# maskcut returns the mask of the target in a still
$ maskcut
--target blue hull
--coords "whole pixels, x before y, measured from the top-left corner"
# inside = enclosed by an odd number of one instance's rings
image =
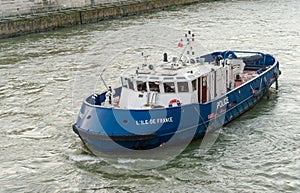
[[[164,146],[171,146],[190,142],[194,139],[203,136],[208,130],[213,131],[228,123],[255,105],[266,93],[269,94],[269,87],[276,82],[276,87],[279,73],[279,62],[274,61],[266,62],[270,65],[253,65],[248,68],[264,68],[264,71],[255,78],[236,88],[226,93],[227,94],[204,104],[189,104],[176,107],[151,109],[133,110],[113,108],[105,108],[96,104],[105,100],[105,92],[96,98],[88,97],[83,103],[77,120],[73,127],[74,132],[77,133],[85,145],[95,154],[106,152],[123,152],[127,150],[146,150],[153,149]],[[215,55],[224,54],[216,51]],[[116,92],[120,92],[120,87]]]

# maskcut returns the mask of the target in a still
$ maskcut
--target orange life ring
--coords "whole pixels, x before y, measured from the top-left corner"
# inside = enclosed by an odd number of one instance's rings
[[[180,106],[181,105],[181,101],[177,99],[171,99],[169,102],[169,107],[173,107],[173,104],[177,104],[177,106]]]

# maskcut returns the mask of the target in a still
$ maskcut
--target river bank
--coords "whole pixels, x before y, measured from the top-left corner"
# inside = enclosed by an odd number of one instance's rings
[[[7,18],[1,19],[0,24],[0,38],[6,38],[18,36],[31,33],[35,33],[52,30],[59,28],[85,24],[92,23],[111,18],[122,16],[132,15],[154,10],[166,8],[172,6],[181,5],[199,2],[204,2],[204,0],[163,0],[165,1],[157,0],[151,0],[149,1],[131,1],[120,3],[107,4],[95,6],[85,7],[74,9],[62,9],[45,13],[33,14]]]

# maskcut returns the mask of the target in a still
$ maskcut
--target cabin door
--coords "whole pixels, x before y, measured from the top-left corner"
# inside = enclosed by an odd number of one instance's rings
[[[207,102],[207,76],[203,76],[205,77],[201,77],[201,100],[202,98],[201,102],[203,103]]]

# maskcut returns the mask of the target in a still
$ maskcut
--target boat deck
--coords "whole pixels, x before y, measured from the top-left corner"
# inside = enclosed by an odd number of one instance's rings
[[[235,88],[241,85],[246,82],[250,81],[251,80],[260,74],[258,72],[257,70],[244,70],[242,74],[240,76],[236,76],[235,79]]]

